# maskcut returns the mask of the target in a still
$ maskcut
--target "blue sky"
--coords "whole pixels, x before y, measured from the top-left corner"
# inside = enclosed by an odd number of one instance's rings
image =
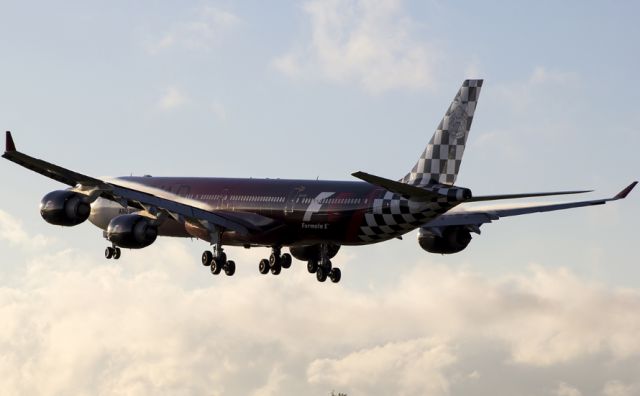
[[[350,179],[350,172],[361,170],[391,178],[401,178],[415,162],[463,79],[484,77],[485,81],[458,182],[480,194],[591,188],[590,197],[608,197],[639,177],[638,136],[638,5],[634,2],[548,2],[528,3],[370,0],[335,0],[299,2],[124,2],[0,2],[0,119],[23,151],[91,175],[170,175]],[[0,201],[0,243],[5,263],[0,270],[0,309],[16,329],[29,327],[42,342],[37,345],[14,343],[10,330],[0,335],[0,348],[17,360],[0,368],[6,376],[0,387],[10,393],[72,393],[90,385],[111,393],[177,393],[266,394],[301,391],[326,395],[331,389],[369,393],[376,387],[403,394],[638,394],[640,385],[630,368],[640,368],[640,349],[632,336],[640,330],[635,314],[640,306],[640,273],[635,256],[638,191],[625,200],[601,207],[507,219],[486,226],[463,253],[443,258],[421,251],[412,233],[402,241],[342,250],[335,261],[343,267],[341,286],[319,285],[299,265],[276,280],[257,276],[257,261],[267,250],[234,251],[239,274],[231,279],[213,279],[197,265],[203,242],[164,240],[117,263],[100,260],[105,244],[100,231],[87,223],[72,229],[55,228],[41,221],[36,207],[42,195],[61,186],[7,162],[0,169],[5,191]],[[98,318],[118,312],[112,323],[129,323],[128,306],[133,312],[163,310],[137,287],[151,289],[171,314],[192,308],[184,324],[169,324],[176,336],[158,334],[158,342],[175,342],[183,347],[143,360],[132,339],[158,324],[162,316],[148,315],[139,327],[121,332],[87,355],[54,331],[63,322],[88,339],[99,333],[102,324],[90,321],[84,308],[69,304],[59,291],[77,288],[78,299],[95,300]],[[169,369],[156,363],[193,355],[195,348],[216,361],[227,359],[228,376],[194,377],[182,372],[171,386],[149,380],[144,373],[153,372],[170,382]],[[272,326],[283,334],[266,341],[249,331],[233,339],[244,347],[184,343],[204,328],[234,335],[239,328]],[[350,337],[337,330],[328,331],[335,339],[303,353],[286,343],[291,337],[311,340],[355,315],[364,318]],[[84,383],[58,374],[43,379],[44,388],[29,388],[25,383],[50,365],[71,370],[94,364]],[[433,381],[422,382],[409,375],[401,381],[372,384],[366,378],[413,366]],[[259,308],[285,305],[298,294],[301,301],[273,314],[292,325],[284,328],[261,317]],[[375,334],[377,309],[392,316],[402,302],[410,304],[405,315]],[[211,311],[189,305],[201,295],[229,297],[224,305],[238,316],[210,304]],[[519,314],[531,327],[531,345],[512,335]],[[252,288],[274,296],[272,301],[249,306]],[[120,349],[127,352],[111,372],[100,363]],[[495,307],[472,315],[467,305],[475,298]],[[496,390],[500,371],[519,379]],[[410,316],[435,315],[423,323],[402,323]],[[618,329],[596,327],[601,320],[621,321]],[[415,301],[438,298],[442,311]],[[310,307],[319,310],[324,319],[311,319],[304,314]],[[74,357],[64,363],[56,360],[56,350]],[[531,311],[527,300],[551,302]],[[192,381],[203,386],[185,389],[178,384]],[[330,312],[318,299],[339,304]],[[243,365],[249,355],[256,357],[251,370]],[[98,290],[78,285],[99,280]],[[27,312],[43,318],[44,330]],[[33,365],[23,354],[36,351]],[[478,335],[464,332],[467,327],[478,327]],[[594,306],[606,311],[604,319],[594,312]],[[141,370],[133,380],[122,373]],[[218,326],[218,314],[231,323]],[[109,298],[117,291],[130,298]],[[403,301],[405,288],[413,293]]]

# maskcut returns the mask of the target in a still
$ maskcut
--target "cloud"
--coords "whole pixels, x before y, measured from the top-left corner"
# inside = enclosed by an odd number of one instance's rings
[[[24,228],[19,220],[3,210],[0,210],[0,241],[6,241],[13,245],[15,245],[30,249],[38,249],[49,245],[52,241],[51,239],[40,234],[34,235],[29,235]]]
[[[432,85],[432,67],[436,52],[433,47],[411,37],[415,22],[403,11],[401,1],[395,0],[332,0],[330,1],[309,1],[303,8],[310,18],[311,30],[310,41],[274,59],[271,64],[278,70],[288,76],[295,78],[312,75],[331,81],[341,83],[356,83],[368,92],[379,93],[396,89],[423,89]]]
[[[449,382],[443,373],[443,369],[449,367],[456,359],[445,342],[437,340],[421,339],[416,339],[407,341],[388,343],[384,345],[358,351],[351,353],[341,359],[319,359],[312,362],[309,367],[307,375],[311,383],[323,383],[332,384],[342,389],[349,388],[352,393],[359,394],[412,394],[445,395],[449,393]]]
[[[185,104],[188,100],[187,96],[177,87],[168,87],[163,94],[160,99],[158,103],[158,107],[163,110],[171,110],[180,107]]]
[[[565,383],[560,383],[556,389],[554,393],[557,396],[582,396],[582,393],[577,389]]]
[[[419,264],[384,289],[366,290],[351,289],[346,285],[320,284],[307,273],[302,262],[277,277],[257,274],[257,259],[266,253],[259,249],[226,249],[239,265],[235,277],[212,276],[182,240],[164,239],[142,251],[126,251],[118,262],[101,260],[95,253],[80,250],[42,251],[19,265],[27,270],[10,285],[0,285],[0,393],[5,394],[273,394],[326,394],[333,390],[350,394],[388,393],[406,395],[493,394],[549,394],[570,395],[573,388],[586,394],[623,395],[637,388],[635,375],[640,369],[640,317],[640,290],[612,288],[586,281],[567,270],[534,266],[526,273],[492,278],[462,269],[430,264]],[[356,267],[343,268],[344,277],[358,276]]]
[[[231,12],[210,6],[206,6],[198,9],[192,17],[188,20],[175,23],[171,28],[158,39],[150,40],[146,45],[147,51],[152,54],[156,54],[160,52],[174,48],[181,48],[196,51],[207,51],[221,44],[229,32],[236,28],[240,22],[240,18]]]
[[[619,381],[614,380],[606,383],[602,392],[603,396],[630,396],[637,395],[640,390],[640,384],[631,385],[625,384]]]

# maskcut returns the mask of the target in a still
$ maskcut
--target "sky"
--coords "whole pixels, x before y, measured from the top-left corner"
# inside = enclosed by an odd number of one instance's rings
[[[357,169],[393,179],[411,170],[464,78],[485,78],[458,181],[477,195],[592,188],[585,198],[610,197],[640,176],[638,45],[638,2],[464,2],[391,0],[223,1],[0,2],[0,125],[12,132],[19,150],[92,176],[123,175],[265,177],[349,180]],[[235,395],[330,394],[465,395],[640,396],[640,271],[637,245],[640,191],[634,191],[628,199],[603,206],[505,219],[484,226],[465,251],[451,256],[432,255],[420,249],[414,232],[399,240],[366,247],[343,247],[333,261],[343,270],[340,284],[319,284],[299,261],[278,277],[259,275],[257,265],[269,250],[226,248],[239,267],[234,278],[214,277],[199,263],[205,242],[164,238],[141,251],[125,251],[120,261],[105,261],[103,232],[87,223],[70,229],[47,225],[37,213],[41,196],[64,186],[3,160],[0,173],[4,188],[0,198],[0,393],[30,395],[107,394]]]

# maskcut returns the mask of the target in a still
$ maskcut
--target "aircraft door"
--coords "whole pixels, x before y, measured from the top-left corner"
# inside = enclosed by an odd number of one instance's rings
[[[299,186],[292,189],[289,193],[286,198],[284,210],[285,215],[290,215],[293,213],[296,206],[301,196],[301,194],[304,190],[304,186]]]

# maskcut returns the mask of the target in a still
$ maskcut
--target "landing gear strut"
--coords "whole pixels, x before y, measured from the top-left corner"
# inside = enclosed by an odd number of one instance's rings
[[[336,267],[332,267],[332,263],[330,259],[329,260],[328,248],[326,244],[322,244],[320,251],[320,260],[309,260],[307,264],[307,269],[309,273],[316,273],[316,279],[320,282],[325,282],[328,277],[333,283],[338,283],[341,279],[341,270]]]
[[[118,260],[121,256],[121,249],[114,245],[111,247],[107,247],[105,250],[105,258],[107,259],[111,259]]]
[[[272,252],[269,259],[262,259],[259,264],[259,272],[262,274],[266,274],[270,272],[274,275],[280,275],[282,268],[286,269],[290,268],[292,263],[292,259],[291,255],[287,253],[281,255],[281,247],[279,246],[272,247]]]
[[[228,276],[232,276],[235,274],[236,266],[234,261],[227,259],[226,253],[224,253],[220,240],[220,236],[219,235],[214,246],[213,252],[209,251],[204,251],[201,259],[203,266],[209,266],[212,274],[217,275],[223,271]]]

